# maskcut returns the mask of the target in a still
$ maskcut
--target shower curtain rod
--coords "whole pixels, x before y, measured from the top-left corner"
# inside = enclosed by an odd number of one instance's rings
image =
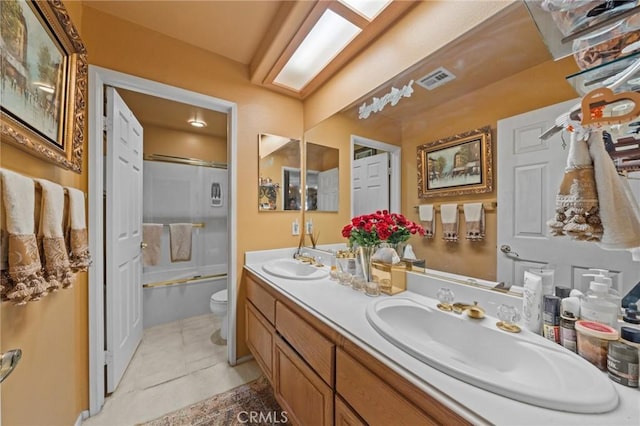
[[[228,167],[226,163],[214,162],[191,158],[182,157],[165,155],[161,154],[145,154],[143,158],[148,161],[153,161],[173,163],[207,167],[214,168],[227,169]]]

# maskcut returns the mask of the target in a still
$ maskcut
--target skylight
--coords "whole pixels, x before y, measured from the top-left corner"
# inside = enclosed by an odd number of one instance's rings
[[[358,12],[367,18],[371,21],[385,8],[391,3],[391,0],[340,0],[340,2],[346,5],[352,9]]]
[[[360,33],[361,29],[341,16],[331,10],[327,9],[274,80],[276,83],[299,91],[310,81],[337,55]],[[365,1],[359,0],[358,2],[368,3]]]

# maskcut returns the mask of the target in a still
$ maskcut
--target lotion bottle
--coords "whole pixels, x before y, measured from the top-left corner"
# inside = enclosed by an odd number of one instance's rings
[[[619,296],[610,291],[611,279],[603,275],[596,276],[590,284],[589,290],[584,298],[581,299],[580,314],[581,318],[605,324],[615,328],[618,324],[618,316],[620,312],[621,301]]]
[[[542,302],[543,298],[542,285],[542,277],[528,271],[524,271],[523,311],[523,325],[529,330],[537,334],[541,333],[543,320],[542,315]]]

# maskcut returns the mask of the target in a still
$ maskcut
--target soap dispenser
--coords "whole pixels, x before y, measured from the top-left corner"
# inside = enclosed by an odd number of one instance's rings
[[[618,316],[620,312],[621,300],[619,296],[610,290],[612,279],[602,275],[597,275],[591,283],[586,295],[582,298],[580,306],[580,318],[606,324],[612,327],[617,327]]]

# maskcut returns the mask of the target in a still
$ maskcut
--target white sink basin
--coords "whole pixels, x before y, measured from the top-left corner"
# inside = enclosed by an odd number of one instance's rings
[[[262,269],[266,272],[276,277],[299,280],[312,280],[321,279],[327,277],[330,272],[325,268],[314,266],[292,259],[278,259],[262,265]]]
[[[396,346],[421,361],[449,375],[468,383],[512,399],[551,409],[580,413],[602,413],[614,409],[618,403],[618,394],[607,375],[576,354],[527,330],[515,335],[495,328],[496,319],[488,316],[481,320],[475,320],[463,315],[440,311],[436,306],[437,301],[419,296],[412,298],[395,297],[370,302],[366,312],[367,319],[376,331]]]

